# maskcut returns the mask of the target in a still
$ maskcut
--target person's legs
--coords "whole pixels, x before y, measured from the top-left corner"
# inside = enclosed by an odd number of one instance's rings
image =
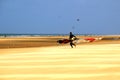
[[[72,42],[74,41],[70,41],[70,45],[72,49],[74,44],[75,48],[77,46]]]
[[[71,48],[73,48],[73,43],[71,41],[70,44]]]
[[[73,42],[72,45],[74,45],[76,48],[76,46]]]

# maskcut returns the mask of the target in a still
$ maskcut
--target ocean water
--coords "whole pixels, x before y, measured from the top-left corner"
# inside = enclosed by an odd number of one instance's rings
[[[70,34],[0,34],[0,37],[30,37],[43,36],[66,36]]]
[[[36,37],[36,36],[69,36],[69,34],[0,34],[0,37]],[[99,34],[73,34],[77,36],[103,36],[103,35],[99,35]],[[113,34],[112,36],[114,36]],[[104,36],[106,36],[104,35]],[[110,36],[110,35],[109,36]],[[118,35],[117,36],[118,36]],[[119,35],[120,36],[120,35]]]

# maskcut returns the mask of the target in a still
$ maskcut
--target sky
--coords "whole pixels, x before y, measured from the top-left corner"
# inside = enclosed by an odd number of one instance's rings
[[[120,34],[120,0],[0,0],[0,33],[18,33],[43,34],[66,34],[70,32],[71,31],[76,34]]]

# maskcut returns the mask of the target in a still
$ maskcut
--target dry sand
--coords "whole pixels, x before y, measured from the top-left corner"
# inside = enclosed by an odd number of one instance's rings
[[[91,43],[81,43],[75,48],[70,48],[69,44],[64,45],[60,45],[56,44],[56,40],[63,38],[61,37],[46,37],[30,38],[26,37],[28,38],[4,38],[0,40],[0,66],[0,80],[120,80],[120,41],[118,40],[104,40]]]

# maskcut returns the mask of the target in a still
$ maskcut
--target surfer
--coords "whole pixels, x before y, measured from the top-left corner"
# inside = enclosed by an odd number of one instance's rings
[[[73,44],[76,48],[76,45],[72,42],[77,39],[75,35],[71,34],[73,33],[71,31],[69,36],[70,44],[71,48],[73,48]]]

